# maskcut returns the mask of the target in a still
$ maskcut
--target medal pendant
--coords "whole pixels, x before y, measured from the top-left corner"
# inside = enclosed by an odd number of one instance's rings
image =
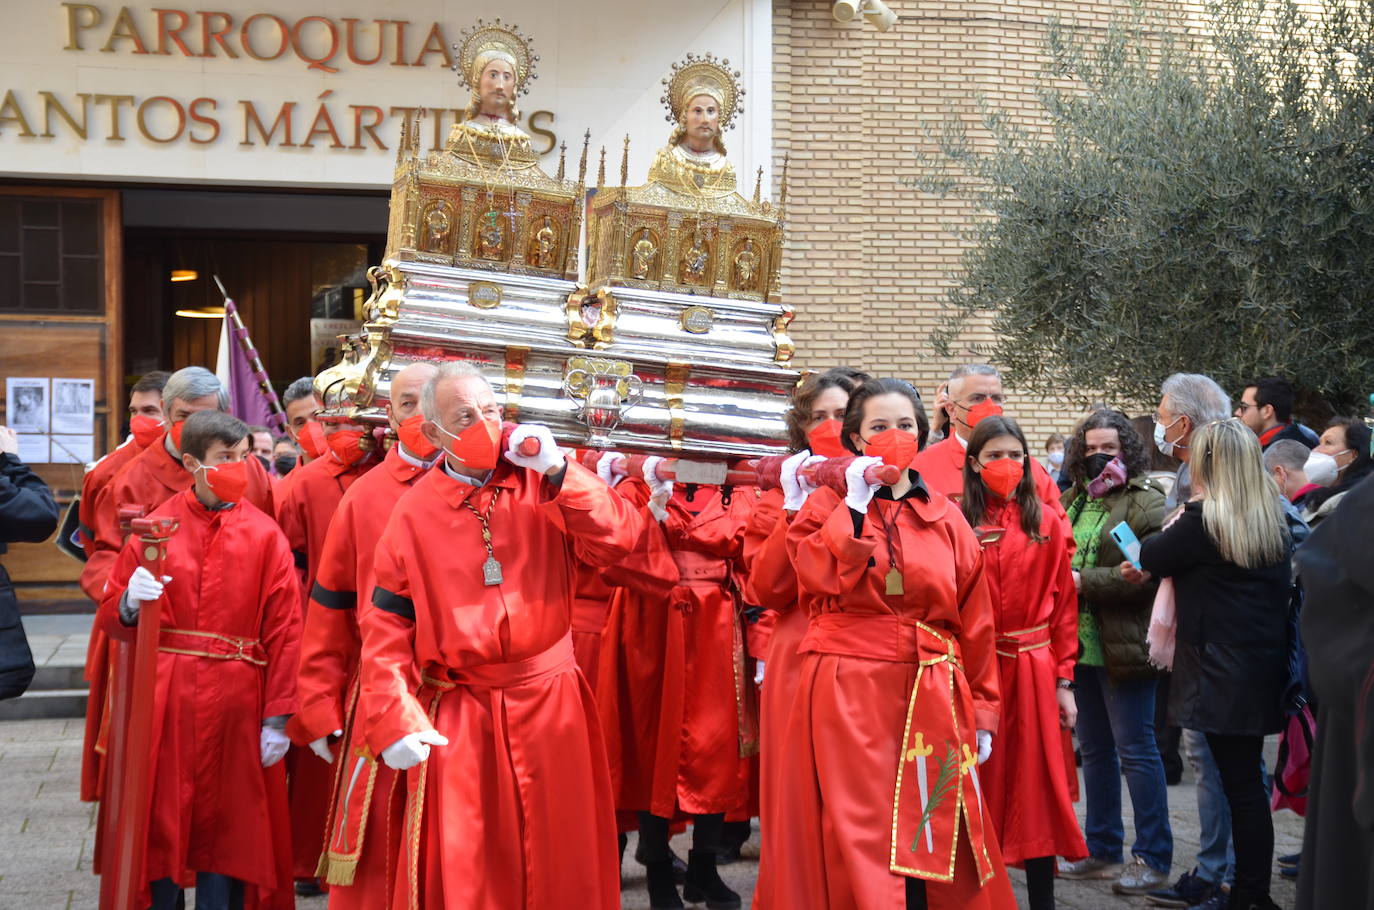
[[[904,595],[904,588],[902,575],[899,569],[891,567],[886,576],[886,595]]]
[[[482,568],[484,581],[485,586],[496,586],[501,584],[503,580],[502,568],[500,563],[496,560],[494,556],[489,556],[484,563]]]

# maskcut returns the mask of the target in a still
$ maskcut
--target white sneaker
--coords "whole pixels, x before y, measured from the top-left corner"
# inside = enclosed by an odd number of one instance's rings
[[[1059,877],[1069,880],[1107,880],[1116,879],[1122,874],[1123,864],[1111,862],[1091,856],[1084,859],[1074,861],[1060,860],[1058,864],[1058,871]]]
[[[1118,894],[1131,895],[1141,895],[1160,888],[1168,884],[1168,872],[1160,872],[1150,867],[1140,857],[1133,857],[1131,863],[1126,866],[1117,882],[1113,884],[1113,891]]]

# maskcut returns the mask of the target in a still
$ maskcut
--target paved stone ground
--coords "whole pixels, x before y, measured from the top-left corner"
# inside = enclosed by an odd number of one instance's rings
[[[94,807],[77,801],[82,720],[13,721],[0,724],[0,856],[0,908],[35,908],[39,910],[97,910],[98,882],[89,869],[95,822]],[[1198,843],[1194,787],[1186,781],[1169,790],[1175,845],[1175,874],[1191,867]],[[1113,896],[1109,882],[1059,882],[1057,903],[1062,910],[1121,910],[1147,906],[1145,899]],[[647,908],[642,867],[632,861],[633,839],[624,866],[624,910]],[[1302,820],[1286,811],[1275,816],[1277,854],[1296,852],[1300,846]],[[747,898],[751,893],[758,866],[752,859],[722,868],[725,879]],[[1274,897],[1282,908],[1293,907],[1294,885],[1275,876]],[[326,898],[297,901],[299,910],[326,910]],[[673,845],[685,857],[689,838],[684,834]],[[1025,902],[1020,872],[1012,871],[1019,897]],[[757,857],[757,835],[745,849],[746,856]]]

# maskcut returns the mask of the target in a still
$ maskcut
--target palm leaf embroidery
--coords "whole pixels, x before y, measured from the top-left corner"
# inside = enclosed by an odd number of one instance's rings
[[[947,745],[947,755],[940,761],[937,776],[922,814],[910,850],[915,853],[921,835],[950,791],[957,782],[959,763],[957,754],[953,748]]]

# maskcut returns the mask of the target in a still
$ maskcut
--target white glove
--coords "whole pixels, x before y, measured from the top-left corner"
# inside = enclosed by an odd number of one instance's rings
[[[260,746],[261,762],[263,767],[270,767],[282,759],[287,753],[290,741],[284,732],[273,727],[264,725],[261,729],[260,738]]]
[[[880,483],[871,484],[863,478],[867,468],[883,464],[881,458],[870,456],[859,456],[854,459],[845,472],[847,487],[845,502],[848,507],[861,514],[865,513]]]
[[[660,522],[665,521],[667,516],[666,505],[672,495],[674,485],[672,480],[662,480],[657,477],[656,467],[664,460],[660,457],[653,456],[645,459],[643,466],[643,473],[644,479],[649,488],[651,495],[648,507],[652,515]]]
[[[601,454],[596,464],[596,474],[609,486],[614,487],[623,477],[612,472],[611,467],[615,460],[625,457],[620,453],[612,451]]]
[[[165,585],[172,580],[171,576],[162,576],[161,582],[143,566],[139,566],[130,575],[121,607],[121,616],[124,622],[131,625],[135,623],[143,604],[154,601],[163,595]]]
[[[993,733],[983,730],[976,730],[977,756],[977,764],[980,765],[987,761],[991,754],[992,750]]]
[[[784,494],[784,510],[790,512],[799,511],[806,499],[816,488],[800,471],[826,460],[824,456],[812,456],[808,450],[803,450],[786,459],[781,466],[780,481]]]
[[[334,756],[328,745],[329,736],[325,736],[312,741],[308,747],[322,760],[331,764],[334,762]],[[342,730],[334,730],[332,736],[337,737],[342,736]]]
[[[547,427],[536,424],[521,424],[514,429],[509,438],[509,447],[505,454],[506,459],[516,465],[546,475],[565,465],[565,458]],[[540,445],[539,452],[534,455],[524,455],[519,452],[520,444],[527,439],[538,439]]]
[[[425,760],[429,757],[431,745],[443,746],[448,744],[448,739],[432,729],[406,735],[383,750],[381,757],[386,765],[396,770],[406,770]]]
[[[761,660],[756,660],[756,671],[754,677],[754,682],[756,686],[760,685],[763,683],[765,671],[765,661]]]

